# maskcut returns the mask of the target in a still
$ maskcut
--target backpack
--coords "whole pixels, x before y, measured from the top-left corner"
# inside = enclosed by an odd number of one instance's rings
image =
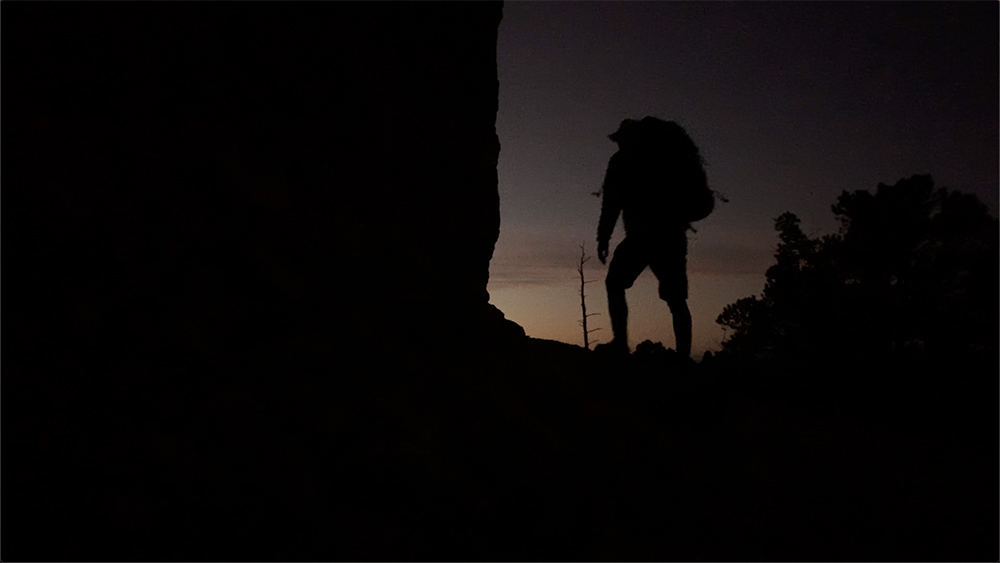
[[[689,223],[702,220],[709,216],[714,209],[715,200],[715,196],[712,190],[708,188],[706,181],[692,183],[688,185],[680,186],[683,191],[681,195],[680,202],[684,219]],[[703,171],[701,176],[704,177]]]
[[[660,155],[667,168],[666,173],[669,185],[665,187],[671,207],[676,210],[678,218],[688,223],[705,219],[713,212],[715,204],[715,194],[708,186],[703,162],[697,147],[682,127],[674,121],[667,122],[653,117],[646,117],[640,123],[645,129],[645,139]]]

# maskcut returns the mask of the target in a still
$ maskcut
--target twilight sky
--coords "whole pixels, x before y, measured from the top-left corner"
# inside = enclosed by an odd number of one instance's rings
[[[711,186],[729,199],[689,234],[689,300],[694,326],[693,356],[718,348],[725,335],[714,320],[728,302],[761,292],[777,241],[772,220],[786,210],[798,214],[807,235],[835,232],[837,225],[829,208],[842,190],[870,189],[918,173],[932,173],[937,185],[974,193],[998,214],[998,130],[999,2],[962,3],[540,2],[507,1],[499,33],[498,56],[500,95],[497,127],[502,146],[498,168],[501,203],[501,233],[491,265],[490,301],[533,336],[582,345],[576,262],[581,242],[593,256],[600,201],[590,194],[600,187],[608,160],[617,147],[607,138],[624,118],[651,115],[681,123],[701,149]],[[648,339],[674,346],[669,309],[656,295],[656,279],[647,268],[629,292],[631,346]],[[604,328],[591,336],[605,342],[611,338],[603,284],[606,268],[594,258],[587,262],[588,311],[602,314],[590,319],[591,326]],[[625,236],[620,221],[610,246],[612,250]]]

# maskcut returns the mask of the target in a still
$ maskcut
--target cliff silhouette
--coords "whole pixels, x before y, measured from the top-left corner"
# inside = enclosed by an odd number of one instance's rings
[[[692,367],[654,343],[639,344],[634,355],[606,357],[578,347],[529,337],[487,302],[488,266],[499,231],[496,40],[503,9],[500,3],[335,4],[288,22],[260,3],[192,17],[127,7],[105,18],[90,8],[16,12],[11,41],[24,55],[5,55],[9,131],[3,144],[8,230],[2,408],[3,560],[507,560],[996,559],[997,515],[995,395],[995,369],[976,358],[950,374],[944,362],[884,370],[869,380],[792,364],[754,363],[737,354],[720,354]]]

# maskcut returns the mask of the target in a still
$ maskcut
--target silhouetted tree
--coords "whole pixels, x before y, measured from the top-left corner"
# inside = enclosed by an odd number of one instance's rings
[[[658,358],[667,355],[668,351],[661,342],[654,342],[647,339],[636,346],[634,354],[637,357],[656,357]]]
[[[584,244],[580,244],[581,256],[578,265],[578,271],[580,279],[580,291],[582,314],[582,319],[579,323],[582,325],[584,342],[585,348],[589,349],[589,333],[601,330],[600,328],[590,329],[587,328],[587,318],[590,316],[596,316],[600,313],[592,313],[588,314],[586,309],[585,292],[585,284],[594,282],[591,280],[585,280],[583,269],[584,264],[590,257],[585,254]]]
[[[746,358],[800,361],[830,365],[874,360],[960,357],[997,354],[998,223],[975,196],[935,188],[929,175],[903,179],[891,186],[880,184],[874,194],[867,191],[843,192],[832,209],[841,225],[839,234],[813,238],[804,235],[794,214],[786,213],[774,220],[780,241],[762,295],[743,298],[725,308],[716,321],[733,332],[723,344],[724,352]]]

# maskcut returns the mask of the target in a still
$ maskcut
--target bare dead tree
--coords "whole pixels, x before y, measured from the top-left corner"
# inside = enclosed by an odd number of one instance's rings
[[[585,262],[591,258],[585,254],[584,244],[580,244],[581,256],[578,265],[578,270],[580,281],[580,291],[582,314],[582,320],[578,322],[582,325],[583,332],[584,344],[585,348],[589,349],[589,334],[602,329],[600,328],[588,329],[587,322],[588,317],[600,315],[597,313],[587,313],[585,297],[585,285],[589,283],[593,283],[594,280],[585,280],[583,268]]]

